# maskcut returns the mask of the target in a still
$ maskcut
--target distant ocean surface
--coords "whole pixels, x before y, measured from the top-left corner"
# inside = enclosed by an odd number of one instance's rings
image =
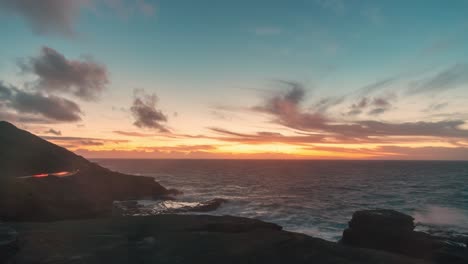
[[[339,240],[353,213],[358,210],[378,208],[390,208],[412,215],[416,219],[417,229],[433,233],[442,232],[453,232],[457,234],[468,234],[468,162],[430,161],[311,161],[289,160],[121,160],[101,159],[94,161],[107,168],[128,174],[151,176],[167,188],[175,188],[184,192],[177,200],[189,202],[203,201],[215,198],[223,198],[230,201],[217,210],[209,213],[215,215],[230,215],[254,218],[279,224],[287,230],[303,233],[333,241]]]

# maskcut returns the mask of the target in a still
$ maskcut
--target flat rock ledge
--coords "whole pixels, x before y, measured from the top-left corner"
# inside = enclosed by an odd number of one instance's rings
[[[354,248],[296,233],[284,231],[278,225],[251,219],[227,216],[189,215],[168,215],[132,217],[119,217],[40,223],[12,223],[11,226],[18,231],[17,241],[20,246],[16,254],[5,263],[25,264],[55,263],[114,263],[235,263],[327,263],[354,264],[363,263],[402,264],[431,263],[399,255],[367,249]]]

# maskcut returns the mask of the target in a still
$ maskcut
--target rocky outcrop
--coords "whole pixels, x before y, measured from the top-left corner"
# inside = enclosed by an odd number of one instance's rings
[[[40,223],[21,223],[13,226],[18,231],[21,244],[19,251],[10,262],[15,264],[68,263],[162,263],[204,263],[266,263],[270,264],[285,263],[370,264],[409,264],[426,263],[425,261],[412,259],[407,257],[373,250],[354,248],[296,233],[284,231],[277,225],[251,219],[227,216],[189,215],[160,215],[143,217],[124,217]]]
[[[9,123],[0,121],[0,219],[22,221],[36,221],[91,217],[110,215],[112,211],[112,203],[116,200],[149,199],[159,198],[164,199],[176,191],[168,190],[149,177],[135,176],[114,172],[93,163],[65,149],[44,140],[28,132],[19,129]],[[32,175],[40,173],[50,173],[59,171],[72,171],[76,173],[69,177],[62,178],[53,176],[42,178],[18,178],[21,176]]]
[[[412,217],[396,211],[379,209],[381,210],[367,210],[354,213],[348,228],[344,230],[341,242],[346,245],[363,248],[369,248],[397,253],[417,258],[432,260],[438,263],[448,263],[452,264],[461,263],[468,263],[468,249],[459,243],[453,243],[450,238],[434,236],[421,232],[414,231],[414,220]]]
[[[113,213],[114,216],[144,216],[162,214],[179,213],[202,212],[208,212],[213,211],[217,209],[223,204],[228,201],[225,199],[217,198],[211,200],[200,202],[180,202],[173,199],[164,201],[158,201],[157,204],[153,204],[145,206],[134,200],[132,201],[120,201],[114,202]]]

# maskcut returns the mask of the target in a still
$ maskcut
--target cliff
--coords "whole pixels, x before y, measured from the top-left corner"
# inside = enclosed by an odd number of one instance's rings
[[[110,215],[113,201],[149,198],[162,198],[174,192],[156,183],[152,177],[133,176],[111,171],[87,160],[86,159],[23,130],[17,128],[11,124],[1,121],[0,129],[0,219],[6,220],[33,221],[52,220],[91,217]],[[68,177],[20,178],[24,176],[45,173],[59,172],[64,171],[77,172],[73,175]]]

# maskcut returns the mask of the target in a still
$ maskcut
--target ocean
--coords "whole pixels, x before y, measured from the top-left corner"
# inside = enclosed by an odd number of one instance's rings
[[[214,215],[230,215],[254,218],[278,224],[288,231],[299,232],[332,241],[338,241],[353,213],[358,210],[381,208],[394,209],[413,216],[417,224],[416,229],[431,233],[468,234],[468,162],[442,161],[355,161],[253,160],[142,160],[100,159],[94,161],[103,166],[119,172],[153,177],[164,186],[168,188],[176,188],[184,193],[177,198],[181,202],[196,202],[209,200],[215,198],[223,198],[229,200],[217,210],[207,213]],[[154,201],[140,201],[147,206],[158,206]]]

